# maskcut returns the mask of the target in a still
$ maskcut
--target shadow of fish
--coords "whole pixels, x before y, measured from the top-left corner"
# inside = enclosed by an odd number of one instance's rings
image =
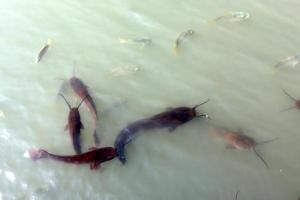
[[[201,113],[197,114],[196,108],[208,102],[209,100],[193,107],[180,107],[169,109],[168,111],[160,113],[149,118],[142,119],[132,123],[127,126],[121,130],[115,141],[115,146],[119,160],[124,164],[126,163],[125,148],[126,145],[131,142],[138,132],[144,130],[148,130],[160,128],[168,128],[169,132],[173,132],[177,127],[191,120],[196,117],[204,118],[208,118],[208,114],[203,114]]]

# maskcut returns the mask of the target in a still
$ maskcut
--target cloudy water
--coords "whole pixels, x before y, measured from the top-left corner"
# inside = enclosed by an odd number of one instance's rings
[[[0,160],[0,199],[7,200],[87,199],[92,200],[137,200],[170,199],[233,200],[237,190],[239,200],[295,200],[299,198],[300,138],[299,127],[300,113],[295,109],[285,112],[280,111],[293,105],[293,101],[283,93],[283,89],[296,98],[300,98],[299,80],[300,66],[294,66],[299,60],[300,31],[299,0],[229,1],[193,0],[183,1],[175,0],[155,1],[123,0],[99,1],[91,0],[81,1],[63,0],[59,1],[15,0],[2,0],[0,8],[0,69]],[[166,129],[139,132],[138,136],[126,147],[127,163],[123,166],[117,159],[103,163],[99,170],[90,170],[89,165],[75,165],[44,159],[34,162],[28,156],[28,150],[41,148],[60,155],[70,155],[74,153],[69,134],[64,128],[67,122],[69,109],[63,99],[57,96],[60,90],[75,108],[80,101],[68,86],[61,88],[62,83],[73,75],[74,66],[75,75],[85,82],[95,102],[100,118],[97,125],[97,130],[102,146],[113,146],[117,134],[129,123],[165,111],[168,107],[193,106],[210,99],[208,103],[198,108],[199,112],[207,113],[211,120],[197,118],[179,127],[171,133]],[[226,127],[233,131],[241,130],[258,142],[278,138],[278,140],[256,147],[268,164],[268,169],[251,150],[240,151],[226,148],[227,142],[211,133],[210,124]],[[81,138],[83,152],[93,145],[91,114],[84,103],[79,109],[84,127]],[[39,63],[35,63],[36,56],[49,38],[51,44]],[[180,34],[191,29],[194,34]],[[296,56],[291,61],[288,56]],[[179,44],[175,49],[176,38]]]

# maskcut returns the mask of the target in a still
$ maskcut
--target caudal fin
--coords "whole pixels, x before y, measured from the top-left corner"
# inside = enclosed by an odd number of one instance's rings
[[[125,148],[125,144],[124,144],[121,142],[115,142],[116,153],[118,158],[122,164],[125,164],[126,163]]]
[[[80,137],[79,133],[78,135],[73,136],[72,140],[74,149],[76,153],[77,154],[81,154],[82,153],[81,150]]]
[[[34,161],[44,158],[46,158],[48,156],[48,152],[42,149],[35,150],[33,149],[34,150],[29,150],[29,154],[30,158]]]

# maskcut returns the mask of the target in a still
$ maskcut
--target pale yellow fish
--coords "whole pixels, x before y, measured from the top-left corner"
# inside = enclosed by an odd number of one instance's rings
[[[148,38],[124,38],[120,37],[119,40],[120,43],[123,44],[142,44],[140,45],[144,46],[152,44],[152,40]]]
[[[211,25],[220,21],[234,22],[238,22],[246,20],[250,18],[250,13],[246,12],[238,11],[234,12],[228,12],[223,15],[218,17],[214,19],[209,21],[208,23]]]
[[[39,63],[43,57],[46,53],[51,44],[51,40],[49,39],[48,39],[44,46],[41,48],[39,52],[37,58],[36,56],[36,61],[34,62]]]
[[[176,53],[178,49],[181,44],[186,38],[191,36],[194,35],[195,31],[190,29],[181,33],[180,34],[175,41],[174,45],[174,49]]]

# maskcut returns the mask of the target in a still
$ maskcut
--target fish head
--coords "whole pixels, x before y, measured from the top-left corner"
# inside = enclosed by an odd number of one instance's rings
[[[106,147],[99,149],[101,154],[100,157],[105,160],[111,160],[115,158],[117,156],[116,149],[112,147]]]
[[[238,134],[237,132],[235,135],[235,137],[232,137],[232,143],[237,149],[242,150],[247,149],[251,149],[255,147],[256,143],[253,139],[247,136]]]

